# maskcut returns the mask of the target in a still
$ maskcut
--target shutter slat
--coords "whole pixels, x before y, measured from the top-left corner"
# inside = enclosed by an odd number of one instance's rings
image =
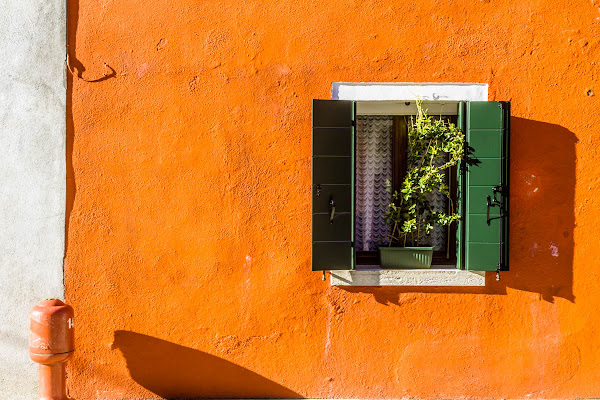
[[[352,159],[349,157],[324,157],[313,157],[313,180],[314,184],[351,184],[352,174]]]
[[[352,143],[346,139],[352,135],[352,128],[313,128],[313,156],[342,156],[351,157],[352,153]]]
[[[312,158],[312,270],[349,270],[354,268],[354,148],[354,102],[335,100],[313,100]],[[332,200],[335,205],[335,212],[331,220]]]

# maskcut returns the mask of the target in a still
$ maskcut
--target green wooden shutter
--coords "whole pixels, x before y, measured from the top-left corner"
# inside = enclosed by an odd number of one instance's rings
[[[464,269],[482,271],[508,270],[508,213],[510,110],[510,103],[493,101],[466,102],[465,135],[466,143],[472,150],[470,156],[474,162],[469,165],[463,164],[461,182],[462,188],[461,193],[462,219],[459,234],[461,245],[460,263]]]
[[[354,102],[337,100],[313,100],[312,119],[312,271],[331,270],[349,270],[354,268],[354,117]]]

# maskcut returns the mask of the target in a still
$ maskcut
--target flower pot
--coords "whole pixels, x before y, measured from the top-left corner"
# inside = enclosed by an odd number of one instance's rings
[[[433,247],[382,247],[379,247],[381,268],[388,269],[419,269],[430,268],[431,266],[433,255]]]

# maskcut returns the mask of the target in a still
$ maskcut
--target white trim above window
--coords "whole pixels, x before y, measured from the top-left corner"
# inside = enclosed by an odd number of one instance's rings
[[[417,99],[439,101],[488,101],[488,84],[478,83],[354,83],[336,82],[332,84],[332,99],[337,100],[372,101],[387,101],[392,100],[399,101],[413,101]]]

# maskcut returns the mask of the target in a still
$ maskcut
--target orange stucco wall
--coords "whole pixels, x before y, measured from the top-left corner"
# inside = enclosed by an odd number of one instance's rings
[[[424,398],[600,397],[600,241],[597,232],[600,215],[600,102],[600,2],[587,0],[384,1],[321,0],[238,1],[168,0],[69,0],[71,59],[87,79],[103,75],[105,61],[117,74],[96,84],[70,78],[68,92],[68,213],[65,275],[66,299],[77,311],[77,352],[68,370],[69,393],[75,398],[229,397]],[[481,82],[490,84],[490,100],[512,100],[511,270],[498,282],[489,274],[485,288],[334,288],[310,270],[310,99],[329,98],[332,81],[411,82]]]

